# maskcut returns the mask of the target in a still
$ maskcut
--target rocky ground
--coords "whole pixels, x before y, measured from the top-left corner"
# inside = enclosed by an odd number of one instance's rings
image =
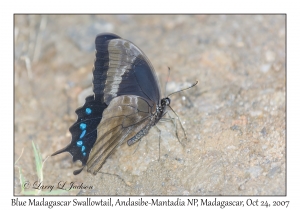
[[[159,132],[154,128],[138,143],[129,148],[125,143],[109,157],[98,175],[94,176],[84,171],[78,176],[73,176],[73,171],[79,168],[80,164],[72,162],[72,157],[67,153],[48,158],[44,163],[43,174],[43,185],[55,185],[59,182],[74,182],[88,186],[93,186],[93,189],[65,191],[65,194],[77,195],[286,195],[286,51],[285,16],[279,15],[41,15],[15,15],[15,70],[14,74],[15,102],[15,124],[14,157],[24,176],[31,184],[37,181],[32,141],[39,147],[43,160],[69,143],[71,138],[68,128],[77,120],[76,110],[91,91],[94,56],[94,40],[97,34],[104,32],[112,32],[134,43],[141,48],[151,61],[161,82],[163,93],[169,66],[172,70],[166,92],[171,93],[199,81],[197,86],[187,91],[171,96],[172,107],[180,117],[188,137],[183,147],[176,138],[174,125],[169,122],[158,123],[158,127],[162,130],[159,151]],[[15,167],[15,195],[20,194],[19,168]],[[181,141],[184,134],[178,126]]]

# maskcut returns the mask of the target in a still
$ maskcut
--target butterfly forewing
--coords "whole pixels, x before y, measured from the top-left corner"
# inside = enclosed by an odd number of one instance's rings
[[[146,56],[139,48],[129,41],[119,38],[108,40],[103,38],[104,34],[96,38],[96,59],[93,73],[94,77],[93,83],[94,85],[94,91],[96,95],[100,94],[104,94],[104,100],[108,105],[114,97],[122,95],[136,95],[145,98],[158,104],[160,99],[160,91],[157,78],[150,62]]]

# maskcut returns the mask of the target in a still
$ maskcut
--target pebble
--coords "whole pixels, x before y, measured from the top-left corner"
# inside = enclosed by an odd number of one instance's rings
[[[262,115],[262,111],[258,110],[259,111],[250,111],[250,115],[253,117],[256,117]]]
[[[261,134],[265,137],[267,134],[266,128],[265,127],[261,130]]]
[[[85,98],[88,96],[93,94],[93,87],[91,87],[84,89],[78,96],[78,105],[81,106],[85,103]]]
[[[267,62],[273,62],[275,59],[275,53],[274,52],[269,50],[269,52],[268,50],[265,54],[265,58]]]
[[[183,190],[183,195],[189,195],[189,193],[186,189],[184,192]]]
[[[269,64],[264,64],[260,66],[260,68],[261,72],[266,73],[270,70],[271,65]]]
[[[278,171],[278,174],[281,170],[280,166],[275,166],[277,167],[273,167],[269,172],[267,175],[267,176],[272,178]]]
[[[254,166],[250,168],[249,167],[248,172],[249,172],[251,177],[253,178],[257,178],[261,173],[262,172],[262,168],[259,166]]]

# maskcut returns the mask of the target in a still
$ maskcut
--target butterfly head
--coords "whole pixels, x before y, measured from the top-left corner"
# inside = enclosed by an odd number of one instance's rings
[[[166,97],[166,98],[161,99],[161,105],[163,108],[170,105],[171,101],[170,98]]]
[[[171,101],[169,97],[164,97],[166,98],[161,99],[161,105],[157,107],[156,116],[157,114],[157,122],[166,112],[167,107],[170,105]]]

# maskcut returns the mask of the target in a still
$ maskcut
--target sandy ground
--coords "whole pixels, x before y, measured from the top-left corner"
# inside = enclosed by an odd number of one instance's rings
[[[176,138],[174,125],[169,122],[163,122],[157,125],[162,131],[159,151],[159,132],[154,128],[137,144],[130,147],[123,145],[114,152],[107,160],[99,174],[94,176],[84,171],[78,176],[73,176],[73,171],[79,168],[80,164],[72,162],[72,157],[67,153],[48,158],[44,163],[43,174],[43,185],[56,185],[61,181],[68,185],[71,181],[86,186],[93,186],[93,189],[65,191],[65,194],[76,195],[286,195],[286,91],[285,16],[277,15],[77,15],[15,15],[15,124],[14,157],[20,167],[25,178],[31,185],[38,180],[32,146],[32,140],[39,147],[43,159],[70,143],[71,135],[67,129],[77,120],[75,111],[91,91],[94,56],[94,40],[97,34],[104,32],[112,32],[133,42],[143,50],[152,63],[161,82],[162,92],[164,92],[168,68],[172,68],[167,90],[170,93],[199,81],[197,86],[187,91],[171,96],[172,107],[180,117],[188,137],[184,147]],[[15,195],[20,194],[19,172],[15,166]],[[183,133],[179,128],[180,140]]]

